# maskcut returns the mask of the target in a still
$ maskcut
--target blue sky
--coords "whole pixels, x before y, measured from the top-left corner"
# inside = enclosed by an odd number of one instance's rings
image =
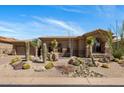
[[[84,5],[80,6],[47,6],[44,5],[40,6],[0,6],[0,36],[11,37],[19,39],[30,39],[45,36],[68,36],[69,31],[71,35],[77,36],[87,32],[92,31],[99,28],[103,29],[107,29],[110,28],[115,25],[116,19],[120,24],[124,19],[124,6],[97,6],[99,5],[93,6],[88,6]]]

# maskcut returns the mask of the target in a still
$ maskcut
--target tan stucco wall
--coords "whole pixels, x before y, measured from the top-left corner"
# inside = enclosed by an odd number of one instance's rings
[[[3,54],[10,54],[12,52],[13,46],[12,44],[0,42],[0,55]]]

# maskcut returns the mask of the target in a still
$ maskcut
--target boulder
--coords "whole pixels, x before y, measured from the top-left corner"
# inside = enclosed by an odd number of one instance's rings
[[[86,58],[85,61],[86,65],[91,66],[89,67],[94,67],[94,65],[91,58]]]
[[[18,62],[12,65],[13,69],[18,70],[22,69],[24,63],[22,62]]]

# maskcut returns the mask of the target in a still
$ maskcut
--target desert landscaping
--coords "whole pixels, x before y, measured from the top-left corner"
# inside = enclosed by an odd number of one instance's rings
[[[124,71],[124,60],[122,55],[121,58],[116,58],[112,56],[96,54],[94,56],[90,50],[89,53],[89,57],[75,57],[77,56],[65,57],[59,56],[59,52],[57,50],[58,42],[55,40],[51,41],[52,52],[48,52],[47,45],[41,41],[42,40],[36,39],[38,40],[28,41],[25,42],[26,46],[26,54],[24,55],[9,55],[5,54],[1,55],[0,60],[0,84],[5,85],[54,85],[103,85],[123,85]],[[29,44],[31,43],[35,48],[35,52],[36,52],[34,56],[29,54],[30,52],[30,48]],[[89,45],[93,42],[93,38],[89,37],[88,37],[87,41]],[[42,55],[38,56],[37,49],[40,45],[42,47],[40,52],[41,54]]]

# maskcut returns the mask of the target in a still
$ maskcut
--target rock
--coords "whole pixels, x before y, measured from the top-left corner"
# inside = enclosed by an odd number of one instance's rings
[[[85,59],[86,66],[87,65],[91,67],[94,67],[94,65],[91,58],[89,58]]]
[[[102,64],[101,68],[102,67],[105,68],[109,68],[108,64]]]
[[[118,62],[121,61],[117,58],[114,58],[113,60],[114,62]]]
[[[80,66],[79,65],[84,63],[82,60],[77,57],[73,57],[68,61],[68,65],[69,64],[76,66]]]
[[[53,61],[58,61],[59,57],[58,53],[53,53],[52,56]]]
[[[122,56],[121,59],[124,60],[124,56]]]
[[[13,69],[18,70],[22,69],[24,63],[23,62],[19,62],[17,63],[12,65]]]
[[[73,65],[74,61],[75,60],[71,58],[68,62],[68,64],[69,64]]]
[[[115,58],[111,55],[106,55],[105,58],[106,56],[107,60],[111,61]]]
[[[124,62],[124,60],[120,60],[119,62],[118,60],[118,64],[123,64]]]
[[[33,59],[33,62],[38,63],[43,63],[43,59],[42,61],[40,58],[37,58]]]
[[[100,58],[98,61],[102,63],[108,63],[110,61],[109,58],[105,57],[104,58]]]

